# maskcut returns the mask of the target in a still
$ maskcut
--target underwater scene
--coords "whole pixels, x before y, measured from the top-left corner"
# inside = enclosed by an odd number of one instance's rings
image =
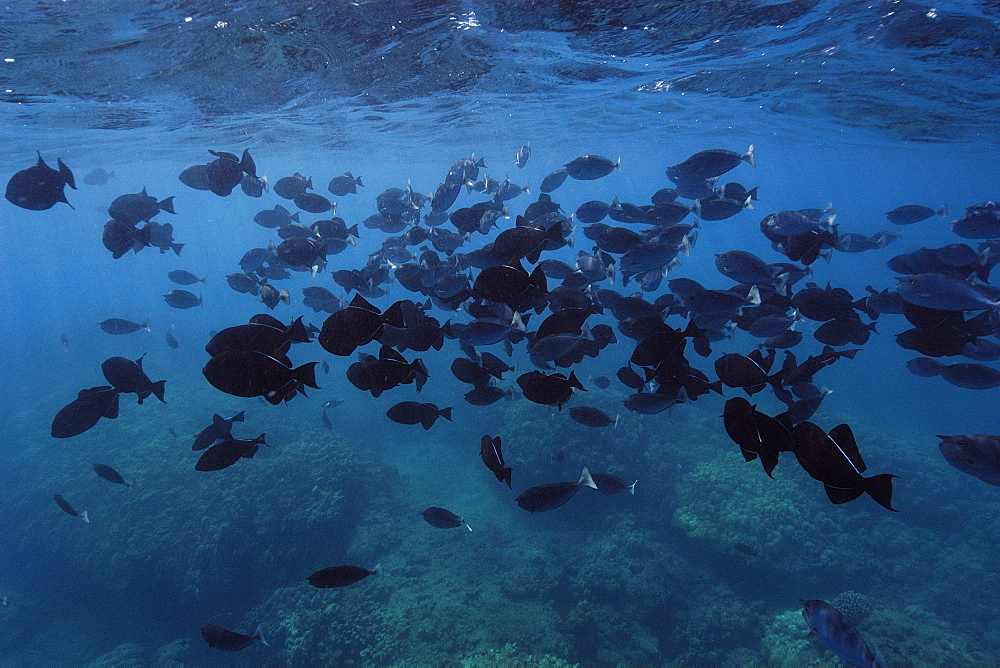
[[[1,201],[0,511],[0,666],[30,666],[1000,666],[1000,415],[1000,290],[991,271],[1000,261],[997,151],[1000,147],[1000,6],[995,2],[832,1],[767,2],[449,0],[237,1],[13,0],[0,27]]]

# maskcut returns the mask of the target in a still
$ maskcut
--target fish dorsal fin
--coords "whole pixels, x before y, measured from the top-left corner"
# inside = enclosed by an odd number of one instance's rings
[[[349,306],[355,308],[359,308],[376,314],[380,313],[379,309],[366,300],[360,293],[356,293]]]
[[[212,415],[213,424],[218,424],[226,422],[227,421],[218,414],[216,413]]]
[[[863,473],[867,468],[862,458],[855,439],[852,429],[846,424],[840,424],[833,428],[828,435],[830,439],[845,456],[859,474]]]

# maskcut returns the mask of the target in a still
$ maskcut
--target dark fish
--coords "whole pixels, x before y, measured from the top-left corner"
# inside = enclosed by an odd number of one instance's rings
[[[962,472],[973,476],[991,485],[1000,486],[1000,436],[980,434],[970,434],[968,435],[937,435],[942,441],[939,445],[940,450],[945,459],[953,466]]]
[[[437,507],[430,507],[422,512],[424,519],[434,527],[443,529],[458,528],[464,524],[471,532],[471,526],[468,525],[463,518],[443,508]]]
[[[202,297],[195,295],[189,291],[176,289],[170,291],[163,296],[167,304],[174,308],[183,309],[187,309],[202,305]]]
[[[321,419],[322,423],[327,430],[332,430],[333,426],[332,422],[327,414],[326,409],[326,405],[325,403],[321,412]]]
[[[839,504],[851,501],[866,493],[886,509],[896,512],[892,505],[892,479],[897,476],[890,474],[881,474],[867,478],[860,475],[867,470],[851,429],[847,424],[840,424],[827,433],[812,422],[802,422],[794,427],[793,434],[795,443],[794,452],[799,463],[810,476],[824,484],[824,488],[831,502]]]
[[[579,180],[594,180],[600,178],[609,174],[616,169],[620,169],[620,158],[616,163],[606,158],[594,155],[583,155],[564,165],[565,172],[572,178]]]
[[[152,331],[147,320],[141,324],[118,318],[110,318],[98,324],[102,330],[109,334],[118,335],[129,334],[144,328],[147,331]]]
[[[99,166],[83,177],[82,182],[88,185],[105,185],[109,179],[114,178],[115,176],[114,172],[108,172]]]
[[[274,309],[280,301],[290,305],[290,294],[286,288],[277,289],[266,283],[260,285],[259,293],[261,298],[260,301],[270,309]]]
[[[235,291],[242,294],[251,294],[255,296],[259,294],[260,290],[260,282],[256,277],[245,273],[234,273],[226,276],[227,283]]]
[[[475,387],[464,395],[464,400],[468,403],[475,406],[488,406],[504,398],[513,398],[514,394],[513,390],[509,388],[505,390],[490,384],[486,384]]]
[[[63,496],[59,494],[55,494],[54,499],[57,504],[63,511],[72,516],[82,519],[85,523],[89,523],[89,519],[87,511],[83,511],[82,513],[78,512],[67,502]]]
[[[517,382],[526,398],[533,402],[545,405],[555,405],[561,410],[561,405],[570,399],[574,388],[579,390],[586,391],[573,372],[567,377],[559,373],[547,374],[540,371],[532,371],[518,376]]]
[[[958,311],[991,310],[1000,307],[1000,298],[992,297],[963,280],[938,273],[924,273],[900,278],[897,291],[909,303],[928,308],[945,311]]]
[[[904,205],[894,209],[886,214],[889,221],[898,225],[905,225],[917,223],[936,215],[947,217],[947,208],[944,204],[938,209],[933,209],[929,207],[921,205]]]
[[[776,418],[757,411],[755,406],[741,396],[726,401],[723,415],[724,427],[728,435],[740,448],[747,463],[759,457],[766,474],[772,477],[772,472],[777,464],[780,452],[793,450],[794,442],[791,422],[780,416]]]
[[[377,575],[381,573],[380,563],[370,570],[362,567],[350,565],[335,566],[322,569],[314,573],[307,578],[310,584],[317,588],[329,588],[349,586],[372,575]]]
[[[126,482],[122,476],[110,466],[103,464],[94,464],[93,469],[98,476],[112,483],[123,485],[130,488],[132,487],[132,483]]]
[[[301,193],[292,200],[299,208],[310,213],[321,214],[335,208],[333,204],[325,197],[317,193]]]
[[[617,419],[612,419],[602,411],[596,408],[585,406],[574,406],[569,409],[570,417],[575,421],[585,426],[597,428],[617,424]]]
[[[525,167],[530,156],[530,142],[521,147],[518,151],[515,157],[515,164],[520,168]]]
[[[752,547],[744,543],[734,543],[734,548],[739,552],[750,557],[756,557],[757,553]]]
[[[210,647],[230,652],[238,652],[258,641],[265,645],[269,646],[262,634],[262,625],[258,625],[253,635],[240,634],[211,624],[207,624],[201,628],[201,634]]]
[[[118,393],[112,386],[99,386],[79,391],[77,398],[61,409],[54,418],[51,427],[51,435],[56,438],[67,438],[78,435],[92,428],[102,416],[114,420],[118,415],[119,404]]]
[[[212,424],[204,428],[196,437],[192,446],[192,450],[197,451],[205,449],[217,441],[224,440],[228,440],[232,438],[231,431],[234,421],[244,422],[245,416],[245,412],[241,411],[229,419],[222,418],[219,414],[213,414],[212,420]]]
[[[207,277],[204,276],[200,278],[194,274],[185,270],[173,270],[168,273],[168,279],[177,284],[182,285],[192,285],[199,282],[205,283]]]
[[[550,193],[562,185],[570,174],[564,169],[559,169],[547,175],[543,180],[539,189],[541,193]]]
[[[168,427],[168,434],[169,432],[174,439],[179,438],[179,436],[176,431],[173,427]]]
[[[112,253],[113,259],[119,259],[130,250],[137,253],[144,248],[150,246],[152,228],[146,227],[138,229],[132,224],[111,219],[105,224],[102,235],[102,243]]]
[[[605,389],[609,388],[611,384],[611,380],[606,376],[600,375],[602,376],[597,376],[592,379],[593,384],[600,389]]]
[[[348,171],[342,175],[334,178],[329,182],[328,187],[329,192],[339,197],[357,193],[357,186],[364,186],[360,177],[355,177]]]
[[[271,355],[278,353],[283,354],[291,343],[302,343],[310,341],[310,335],[300,317],[286,327],[283,323],[264,314],[258,314],[252,318],[250,323],[226,328],[215,334],[205,346],[206,352],[213,357],[227,350],[253,350]]]
[[[265,228],[280,228],[285,226],[292,222],[299,222],[299,213],[292,214],[284,207],[279,204],[272,209],[261,210],[254,216],[253,221]]]
[[[258,198],[262,196],[263,192],[269,190],[268,181],[266,175],[256,176],[245,174],[240,183],[240,187],[245,194],[251,197]]]
[[[498,481],[507,483],[509,488],[511,487],[511,480],[512,468],[506,467],[502,452],[502,444],[499,436],[493,437],[484,434],[481,440],[481,458],[489,470],[494,473]]]
[[[174,326],[175,325],[171,324],[165,335],[166,343],[170,348],[175,349],[179,348],[179,343],[173,335]]]
[[[597,490],[605,494],[615,494],[626,491],[634,495],[634,488],[637,480],[630,485],[625,484],[622,480],[612,475],[604,473],[594,473],[590,475],[597,486]]]
[[[284,177],[278,180],[272,187],[273,192],[282,198],[292,200],[297,196],[306,192],[307,189],[312,189],[313,186],[311,177],[307,179],[301,174],[297,172],[292,176]]]
[[[578,482],[549,483],[527,489],[516,499],[517,504],[522,508],[530,512],[542,512],[555,509],[563,505],[573,497],[582,485],[597,490],[597,486],[586,467],[584,468]]]
[[[24,209],[39,211],[49,209],[58,202],[63,202],[73,208],[65,198],[64,187],[67,185],[76,190],[74,178],[69,168],[59,159],[57,160],[58,170],[53,169],[45,163],[39,152],[37,163],[33,166],[15,173],[8,182],[5,195],[7,200]]]
[[[319,389],[316,384],[314,368],[317,363],[311,362],[295,368],[290,368],[269,355],[257,351],[229,349],[211,358],[203,369],[203,373],[212,385],[218,389],[231,395],[250,398],[263,395],[270,403],[276,404],[282,402],[284,391],[291,387],[296,387],[300,384]]]
[[[174,197],[169,197],[159,202],[153,197],[149,196],[144,188],[140,193],[123,195],[116,198],[109,207],[108,212],[111,218],[119,222],[131,225],[136,225],[140,222],[149,222],[152,217],[163,211],[174,214],[173,201]]]
[[[266,445],[264,432],[254,439],[239,439],[229,438],[209,447],[200,457],[195,466],[196,470],[205,472],[221,470],[230,467],[242,458],[252,459],[259,449],[259,445]]]
[[[838,610],[822,600],[802,600],[804,607],[802,615],[810,629],[824,646],[843,660],[855,666],[863,666],[867,668],[887,668],[888,665],[878,650],[872,651],[854,625]]]
[[[425,430],[429,430],[439,416],[451,421],[451,408],[438,408],[435,404],[410,401],[402,401],[389,408],[386,413],[387,417],[397,423],[407,425],[420,424]]]
[[[669,167],[666,171],[667,178],[676,183],[680,180],[708,179],[719,176],[738,166],[743,161],[755,167],[754,145],[750,145],[746,153],[742,154],[723,149],[712,149],[696,153],[681,163]]]
[[[69,342],[68,336],[64,333],[61,333],[59,338],[64,348],[68,348]]]
[[[392,305],[383,313],[357,293],[348,307],[334,313],[327,318],[318,337],[319,344],[330,353],[341,356],[350,356],[357,347],[364,345],[377,338],[386,326],[405,328],[401,306],[399,302]]]
[[[145,373],[142,366],[143,356],[134,361],[116,355],[104,361],[101,366],[104,376],[118,393],[136,393],[139,405],[151,394],[155,396],[164,403],[165,380],[153,382]]]

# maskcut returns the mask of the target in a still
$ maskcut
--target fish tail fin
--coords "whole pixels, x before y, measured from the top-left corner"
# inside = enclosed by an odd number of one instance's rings
[[[749,164],[754,167],[756,166],[755,157],[755,148],[753,144],[751,144],[748,149],[746,153],[740,158]]]
[[[451,415],[452,407],[448,407],[439,410],[439,416],[443,417],[449,421],[452,421]]]
[[[143,324],[141,328],[146,330],[147,332],[151,332],[151,328],[149,324],[148,319],[146,319]]]
[[[512,471],[513,469],[509,467],[504,467],[502,471],[501,482],[507,483],[510,490],[512,488],[511,479]]]
[[[471,527],[463,517],[462,521],[469,531],[472,532],[473,530]]]
[[[941,216],[946,218],[948,215],[948,209],[946,204],[943,204],[937,211],[936,213]]]
[[[634,490],[635,486],[638,481],[636,480],[627,488],[630,494],[634,495],[635,491]]]
[[[877,503],[887,509],[894,512],[899,511],[891,506],[892,494],[892,479],[897,476],[890,474],[880,474],[866,479],[865,490]]]
[[[175,197],[171,196],[157,203],[160,209],[169,212],[167,213],[175,214],[173,203],[174,198]]]
[[[589,487],[593,489],[597,489],[597,486],[592,477],[587,467],[584,467],[579,482],[580,485]]]
[[[372,569],[371,570],[371,575],[381,575],[383,571],[383,570],[380,563],[379,563]]]
[[[170,246],[177,256],[180,256],[181,250],[185,244],[181,243],[172,243]],[[205,279],[200,279],[203,281]]]
[[[155,396],[163,403],[166,403],[164,399],[165,384],[166,380],[161,380],[151,384],[150,389]]]
[[[262,624],[258,624],[254,634],[253,639],[260,642],[265,646],[270,647],[269,643],[268,643],[263,635],[263,629]]]
[[[266,446],[271,447],[270,445],[266,443],[266,433],[262,433],[254,439],[254,444],[257,445],[261,445],[261,444]]]
[[[315,366],[319,363],[315,362],[309,362],[293,370],[293,377],[305,385],[317,389],[322,389],[316,384],[315,373]]]
[[[83,511],[78,515],[84,522],[85,523],[90,523],[89,517],[88,515],[88,511]]]

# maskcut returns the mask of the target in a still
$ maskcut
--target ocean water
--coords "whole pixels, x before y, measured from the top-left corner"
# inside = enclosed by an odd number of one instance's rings
[[[759,231],[762,217],[783,210],[832,207],[840,232],[903,234],[883,249],[818,259],[807,282],[844,288],[856,299],[898,283],[885,262],[897,254],[959,242],[948,224],[973,204],[997,199],[1000,9],[991,2],[635,2],[332,2],[7,2],[0,34],[0,132],[5,179],[43,159],[71,167],[78,187],[45,212],[0,203],[0,332],[0,666],[562,666],[844,666],[808,632],[800,600],[823,599],[839,607],[891,666],[990,666],[1000,664],[1000,629],[996,617],[1000,491],[946,463],[935,434],[999,434],[995,389],[971,390],[910,373],[896,335],[911,327],[901,315],[882,315],[860,352],[818,372],[815,383],[832,391],[811,420],[824,429],[850,424],[871,474],[893,473],[893,513],[864,497],[836,506],[786,452],[770,478],[727,437],[721,417],[725,400],[746,394],[730,387],[650,416],[632,413],[621,403],[632,392],[614,378],[635,347],[608,312],[587,319],[615,327],[618,341],[572,368],[584,386],[561,410],[525,400],[514,379],[533,368],[523,343],[483,347],[518,367],[496,384],[515,395],[487,407],[470,406],[448,365],[463,353],[454,339],[437,351],[403,353],[424,360],[430,377],[420,394],[405,384],[374,398],[347,381],[350,358],[332,356],[315,342],[292,347],[293,362],[328,362],[314,389],[279,406],[223,394],[203,374],[209,334],[262,313],[321,326],[328,315],[302,305],[302,287],[321,286],[348,300],[330,272],[361,268],[387,235],[362,226],[356,245],[330,258],[324,270],[273,282],[291,295],[273,310],[226,285],[245,251],[281,239],[252,220],[261,209],[296,206],[274,194],[217,196],[180,183],[181,170],[211,160],[208,150],[250,153],[271,182],[300,171],[326,196],[328,180],[348,170],[365,181],[359,193],[337,198],[337,214],[352,225],[377,212],[375,196],[393,186],[431,195],[460,157],[483,157],[490,177],[529,186],[489,236],[474,234],[459,252],[481,248],[536,199],[542,178],[582,154],[620,160],[620,169],[596,181],[569,180],[550,194],[567,215],[588,200],[644,203],[669,182],[663,170],[705,149],[754,150],[757,159],[720,177],[759,189],[759,201],[726,221],[703,221],[694,246],[646,300],[669,294],[668,280],[689,277],[714,290],[733,286],[714,266],[715,254],[744,249],[770,262],[786,261]],[[150,379],[166,379],[166,403],[122,394],[120,415],[68,440],[51,437],[52,417],[82,389],[101,385],[104,359],[142,357]],[[173,195],[176,215],[161,212],[154,220],[172,223],[181,254],[147,248],[114,260],[101,242],[111,200],[144,189],[159,200]],[[241,412],[236,437],[266,436],[269,447],[223,471],[197,472],[190,442],[215,414]],[[556,511],[531,515],[514,502],[530,486],[577,479],[583,466],[636,482],[634,494],[604,495],[585,489]],[[315,589],[305,579],[321,567],[380,564],[382,573],[343,589]],[[411,399],[453,409],[428,430],[389,421],[388,407]],[[266,641],[232,654],[208,647],[199,630],[208,623],[251,635],[259,623]],[[204,305],[180,311],[163,302],[174,268],[208,277],[191,288]],[[688,351],[688,360],[715,380],[713,361],[723,353],[749,353],[761,341],[738,329],[705,359]],[[501,436],[513,489],[498,482],[478,456],[482,435]],[[949,214],[904,227],[890,224],[885,213],[902,204],[947,205]],[[432,528],[420,514],[435,505],[462,515],[473,530]],[[570,419],[570,406],[604,409],[617,425],[590,429]],[[111,316],[149,323],[151,331],[109,336],[97,324]],[[570,263],[592,244],[577,222],[573,246],[542,254]],[[393,281],[374,305],[425,299]],[[822,350],[809,320],[794,351],[799,360]],[[115,486],[93,474],[92,463],[110,464],[134,486]],[[784,409],[768,388],[750,399],[771,416]],[[90,515],[87,524],[60,511],[54,493]],[[82,178],[99,166],[115,175],[103,185],[85,185]],[[472,316],[434,305],[438,321],[469,322]],[[516,151],[530,141],[531,155],[523,170],[513,163]],[[451,211],[487,198],[463,191]],[[620,278],[596,286],[633,294]],[[671,314],[666,324],[684,329],[686,318]],[[301,212],[305,224],[327,216]]]

